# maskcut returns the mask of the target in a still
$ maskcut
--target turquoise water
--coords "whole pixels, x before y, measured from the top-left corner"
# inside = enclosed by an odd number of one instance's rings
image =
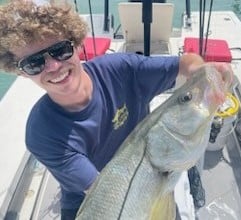
[[[241,0],[214,0],[213,5],[213,9],[216,10],[231,10],[235,12],[241,20]],[[185,10],[185,0],[167,0],[167,2],[174,3],[175,7],[174,24],[175,27],[180,27],[181,25],[181,18],[182,14]],[[9,88],[16,78],[15,76],[7,74],[0,72],[0,100]],[[115,0],[109,0],[109,12],[114,15],[114,24],[115,28],[119,26],[118,11],[117,6],[119,2],[125,2],[127,1]],[[91,1],[92,5],[92,12],[95,13],[103,13],[104,9],[104,0],[93,0]],[[77,0],[78,5],[78,9],[80,13],[88,13],[89,11],[88,0]],[[191,0],[191,9],[194,10],[198,10],[199,8],[199,0]],[[0,0],[0,4],[2,4],[6,1]],[[210,1],[207,1],[207,9],[209,5]]]

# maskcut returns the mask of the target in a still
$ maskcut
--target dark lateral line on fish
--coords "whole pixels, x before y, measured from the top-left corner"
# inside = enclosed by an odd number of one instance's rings
[[[120,220],[125,204],[126,201],[130,190],[132,184],[135,176],[137,172],[140,167],[140,164],[141,166],[143,160],[146,153],[146,145],[144,148],[144,151],[140,161],[139,162],[139,163],[136,168],[134,173],[129,184],[127,191],[125,195],[124,200],[122,204],[120,212],[118,217],[117,220]]]

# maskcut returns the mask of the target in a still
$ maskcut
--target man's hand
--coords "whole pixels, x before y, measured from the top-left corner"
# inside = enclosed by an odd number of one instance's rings
[[[233,81],[233,72],[230,64],[229,63],[221,62],[209,62],[205,63],[201,56],[198,55],[193,53],[188,53],[181,56],[179,66],[179,74],[184,76],[188,79],[191,75],[204,65],[213,65],[222,76],[223,80],[228,88],[229,87],[230,87]]]

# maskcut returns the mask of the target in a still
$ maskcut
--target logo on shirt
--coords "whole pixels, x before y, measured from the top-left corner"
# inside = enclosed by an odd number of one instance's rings
[[[126,106],[126,104],[124,104],[124,106],[118,109],[117,110],[115,115],[112,121],[113,122],[113,126],[115,130],[116,130],[124,124],[127,119],[129,114],[128,110]]]

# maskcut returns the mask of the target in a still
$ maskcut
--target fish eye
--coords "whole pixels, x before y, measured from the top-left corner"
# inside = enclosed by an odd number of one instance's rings
[[[178,97],[178,102],[181,104],[183,104],[192,100],[192,93],[190,92],[186,92],[188,93],[182,94]]]

